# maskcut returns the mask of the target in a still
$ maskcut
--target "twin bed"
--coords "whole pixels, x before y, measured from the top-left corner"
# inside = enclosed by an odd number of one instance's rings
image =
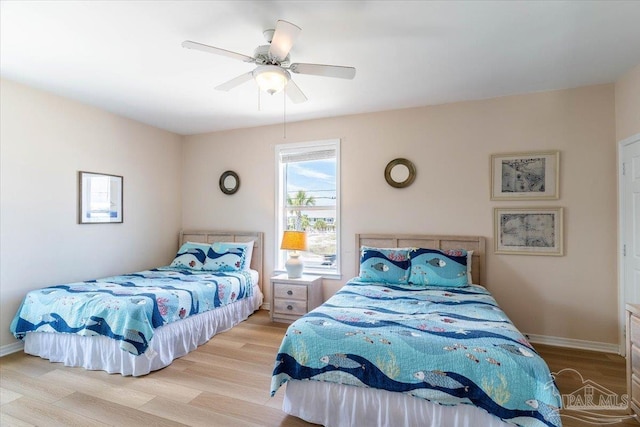
[[[547,365],[499,307],[484,286],[484,237],[360,234],[355,236],[360,272],[326,302],[290,325],[278,351],[272,375],[271,396],[284,386],[283,411],[307,421],[328,426],[469,426],[502,427],[510,425],[560,427],[560,397]],[[12,332],[25,341],[25,352],[67,365],[137,376],[159,369],[245,319],[261,305],[263,233],[181,232],[179,253],[171,266],[99,280],[50,287],[28,293],[12,325]],[[250,265],[228,253],[239,249],[229,242],[253,242],[237,253],[250,258]],[[124,319],[112,317],[113,312],[129,310]]]
[[[55,286],[28,292],[11,326],[12,333],[24,341],[24,352],[67,365],[125,375],[140,376],[169,365],[173,360],[192,351],[218,333],[229,329],[244,320],[262,305],[263,232],[183,231],[180,235],[180,250],[170,266],[96,280]],[[209,253],[210,247],[218,250]],[[205,263],[211,266],[202,270]]]
[[[361,248],[358,260],[361,272],[322,305],[290,325],[276,357],[271,386],[272,396],[286,383],[283,408],[285,412],[310,422],[330,426],[477,426],[492,427],[512,425],[531,426],[561,426],[558,410],[561,401],[547,365],[510,321],[487,290],[480,286],[484,265],[484,237],[357,235],[356,247]]]

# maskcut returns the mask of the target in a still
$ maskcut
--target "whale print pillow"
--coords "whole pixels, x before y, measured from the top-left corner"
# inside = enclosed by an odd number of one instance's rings
[[[414,248],[409,251],[410,269],[409,283],[415,285],[429,286],[460,287],[468,285],[467,254],[467,250],[448,250],[442,251],[434,249],[418,248]]]
[[[170,267],[181,268],[185,268],[193,270],[201,270],[205,262],[206,255],[211,245],[203,243],[185,242],[180,248],[174,259],[170,265]]]
[[[241,266],[241,270],[249,270],[251,265],[253,250],[254,245],[254,241],[247,242],[236,242],[232,244],[241,248],[245,248],[245,257],[242,265]]]
[[[210,245],[204,265],[201,270],[218,271],[239,271],[244,269],[247,252],[247,244],[240,243],[217,242]]]
[[[363,246],[361,250],[359,280],[365,282],[376,282],[394,284],[407,284],[409,276],[409,268],[410,266],[408,254],[409,248],[376,248]]]
[[[470,250],[468,251],[467,252],[467,274],[468,284],[473,284],[472,271],[472,263],[474,250]]]

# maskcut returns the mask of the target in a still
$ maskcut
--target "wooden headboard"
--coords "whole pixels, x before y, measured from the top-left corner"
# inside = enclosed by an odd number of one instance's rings
[[[472,272],[473,283],[478,284],[483,284],[485,264],[485,238],[480,236],[453,236],[431,235],[396,234],[356,234],[356,250],[357,260],[356,265],[360,264],[360,246],[366,246],[384,248],[413,247],[418,247],[443,250],[462,249],[469,251],[473,250],[472,261]]]
[[[246,242],[253,241],[254,245],[250,268],[259,272],[259,285],[262,290],[264,281],[263,270],[263,263],[264,249],[263,245],[264,237],[264,232],[241,232],[221,230],[182,230],[180,233],[179,246],[188,241],[202,243],[229,242]]]

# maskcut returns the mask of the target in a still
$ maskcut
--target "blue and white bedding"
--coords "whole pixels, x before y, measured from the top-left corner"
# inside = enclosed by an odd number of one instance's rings
[[[118,341],[120,348],[134,355],[144,354],[154,333],[154,329],[169,323],[224,306],[253,295],[253,280],[249,270],[219,272],[190,270],[181,268],[162,267],[155,269],[96,280],[53,286],[32,291],[27,294],[11,325],[11,331],[17,339],[23,339],[26,334],[33,331],[72,334],[84,336],[103,335]]]
[[[290,325],[277,355],[271,383],[271,396],[289,379],[322,381],[389,390],[444,405],[470,404],[482,408],[506,422],[523,426],[561,426],[558,409],[561,405],[561,399],[547,365],[510,321],[487,290],[477,285],[449,288],[363,282],[353,279],[322,305]]]

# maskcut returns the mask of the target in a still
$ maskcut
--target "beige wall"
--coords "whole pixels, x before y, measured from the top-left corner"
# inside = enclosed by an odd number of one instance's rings
[[[343,281],[324,281],[325,298],[356,273],[354,234],[358,232],[477,234],[487,237],[487,284],[516,325],[525,333],[614,344],[617,336],[616,239],[615,140],[623,133],[638,131],[616,97],[631,97],[623,105],[633,105],[638,67],[615,84],[567,90],[287,124],[287,140],[283,139],[282,125],[182,137],[2,79],[1,83],[0,186],[0,347],[15,342],[8,332],[9,323],[25,291],[46,285],[137,270],[167,263],[175,252],[177,230],[183,228],[222,228],[265,231],[265,276],[272,274],[275,249],[274,145],[333,138],[342,139],[342,237]],[[560,149],[561,153],[561,199],[547,202],[493,202],[489,200],[489,157],[492,153]],[[565,257],[493,255],[493,208],[501,206],[565,206]],[[77,170],[101,171],[125,176],[125,223],[118,225],[76,225]],[[388,160],[406,156],[415,163],[419,174],[412,187],[394,190],[384,182],[383,171]],[[217,186],[218,176],[228,168],[240,173],[241,190],[233,196],[222,195]]]
[[[9,325],[26,291],[47,285],[95,278],[167,264],[175,253],[181,218],[181,136],[159,130],[88,106],[2,79],[0,85],[0,333],[0,347],[17,342],[9,332]],[[124,224],[77,225],[77,174],[79,170],[109,173],[124,176]]]
[[[615,82],[615,105],[616,127],[616,140],[621,141],[633,135],[640,133],[640,63],[637,66],[625,74]]]
[[[274,146],[282,143],[341,138],[343,281],[324,281],[324,298],[331,295],[349,278],[356,274],[354,234],[360,232],[383,232],[479,235],[487,237],[487,284],[512,320],[525,333],[606,343],[617,343],[616,226],[616,167],[614,86],[610,84],[569,90],[318,120],[287,124],[286,141],[281,125],[185,137],[182,190],[184,227],[252,229],[265,231],[265,276],[269,276],[273,269],[275,245],[274,193],[275,173]],[[558,149],[561,153],[561,198],[556,201],[493,202],[489,200],[489,156],[493,153],[512,152]],[[504,255],[493,255],[493,207],[560,206],[565,208],[565,257]],[[395,189],[386,184],[383,175],[385,165],[395,157],[408,157],[417,166],[417,179],[409,189]],[[233,196],[223,195],[217,187],[218,176],[227,168],[239,172],[241,189]]]

